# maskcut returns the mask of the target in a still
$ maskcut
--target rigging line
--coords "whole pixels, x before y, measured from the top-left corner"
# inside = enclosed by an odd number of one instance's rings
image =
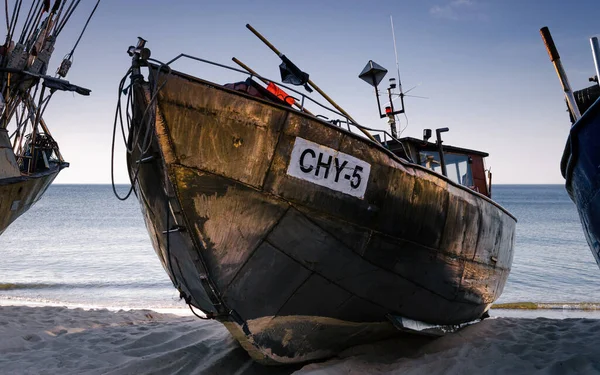
[[[19,117],[19,112],[17,111],[15,115],[16,119],[16,128],[14,132],[9,136],[9,139],[13,139],[13,145],[12,143],[13,153],[16,146],[17,140],[19,138],[20,134],[20,130],[23,125],[23,121],[22,119],[24,115],[24,109]]]
[[[143,130],[140,128],[136,135],[134,143],[133,142],[132,147],[135,147],[140,151],[141,157],[147,154],[151,147],[153,139],[154,133],[152,128],[148,125],[145,126],[145,132],[141,144],[139,144],[140,136]],[[158,93],[162,88],[166,82],[166,81],[159,87],[155,85],[152,89],[152,94],[147,106],[146,107],[140,121],[143,123],[146,119],[148,114],[151,113],[151,106],[155,103]],[[131,127],[128,123],[128,128],[132,128]],[[132,93],[130,90],[130,96]],[[132,153],[134,149],[132,148]],[[138,166],[139,171],[140,166]],[[156,116],[156,113],[153,114]]]
[[[15,4],[15,7],[11,21],[11,28],[10,32],[9,43],[12,41],[16,27],[19,16],[22,3],[22,0],[18,0]],[[17,8],[17,4],[18,2],[18,6]],[[7,47],[9,46],[8,44]]]
[[[70,61],[72,57],[74,52],[80,41],[88,25],[98,6],[101,0],[97,0],[97,2],[91,13],[88,18],[83,28],[81,33],[78,38],[73,48],[69,54],[68,60],[69,59]]]
[[[33,15],[32,20],[30,27],[25,36],[24,43],[29,42],[31,42],[31,40],[35,34],[36,29],[37,29],[42,17],[43,13],[43,0],[40,0]],[[31,48],[31,46],[27,47]]]
[[[60,9],[61,17],[59,20],[58,18],[54,28],[54,36],[57,36],[58,33],[60,28],[63,23],[63,22],[68,15],[72,8],[74,4],[75,0],[72,0],[69,5],[66,9],[64,15],[62,15],[62,13],[64,6],[68,1],[69,0],[65,0]]]
[[[133,95],[132,93],[133,85],[130,84],[127,98],[125,114],[125,124],[128,126],[126,131],[124,126],[121,126],[122,134],[123,134],[124,144],[127,145],[127,138],[129,138],[125,135],[131,133],[131,126],[133,119]],[[127,148],[128,153],[133,152],[133,146],[131,149]],[[132,111],[130,114],[130,110]],[[120,123],[123,124],[123,122]]]
[[[130,75],[132,69],[130,68],[122,79],[119,85],[119,91],[117,103],[117,107],[115,113],[115,118],[113,128],[111,150],[111,183],[113,192],[117,199],[123,201],[127,200],[133,191],[134,180],[132,180],[130,175],[131,186],[125,196],[120,196],[116,190],[115,182],[114,177],[114,159],[115,153],[116,135],[117,125],[119,121],[119,114],[121,106],[121,95],[125,82]],[[137,170],[136,175],[134,178],[137,178]]]
[[[81,0],[77,0],[74,4],[72,8],[70,8],[70,11],[65,14],[63,21],[57,31],[56,36],[58,36],[62,31],[66,24],[67,23],[74,12],[75,10],[78,6]]]
[[[123,138],[123,142],[126,147],[127,152],[130,153],[127,140],[130,129],[130,122],[131,122],[129,114],[129,107],[131,104],[131,100],[132,96],[130,92],[129,92],[127,96],[127,100],[125,106],[126,109],[125,122],[127,124],[128,130],[126,135],[125,129],[123,125],[123,114],[122,109],[119,102],[119,118],[122,136]]]
[[[121,96],[123,93],[123,87],[126,81],[130,74],[131,70],[130,68],[122,79],[119,84],[118,90],[117,103],[115,111],[114,128],[116,132],[116,127],[119,122],[122,133],[123,141],[128,151],[127,145],[127,141],[126,136],[124,131],[123,122],[122,111]],[[129,105],[129,100],[126,105]],[[128,95],[128,99],[129,97],[131,95]]]
[[[163,68],[167,68],[167,73],[170,74],[171,68],[165,64],[160,61],[153,59],[148,58],[148,61],[156,62],[160,65],[156,72],[154,81],[157,82],[152,88],[150,98],[142,116],[140,121],[144,122],[149,112],[152,105],[156,100],[159,92],[165,84],[166,86],[167,78],[163,83],[158,84],[158,77],[160,72]],[[128,150],[129,153],[133,152],[134,145],[136,144],[143,156],[150,149],[152,141],[152,137],[153,133],[148,125],[142,142],[139,146],[139,137],[141,133],[141,130],[137,133],[131,151]],[[132,95],[132,89],[130,89],[129,94]],[[132,127],[128,124],[128,129]],[[126,117],[128,114],[127,110]]]
[[[43,13],[43,0],[38,0],[37,3],[36,7],[32,16],[30,24],[28,25],[28,29],[26,34],[25,36],[24,43],[27,43],[33,36],[34,35],[40,21],[41,17]]]
[[[127,98],[126,109],[126,113],[125,113],[127,128],[127,132],[128,134],[131,130],[131,123],[133,120],[133,115],[134,114],[130,113],[130,109],[132,109],[133,103],[132,105],[132,100],[133,96],[130,92]],[[125,141],[126,143],[126,140],[124,136]]]
[[[9,13],[8,0],[5,0],[5,10],[6,16],[5,14],[6,20],[7,35],[8,35],[10,30],[9,17]],[[8,36],[7,37],[8,39]]]
[[[67,1],[68,0],[55,0],[61,2],[58,10],[56,13],[56,21],[54,25],[51,33],[55,36],[56,36],[56,32],[59,21],[62,15],[62,12]]]
[[[12,134],[9,135],[9,139],[13,139],[13,138],[19,129],[22,124],[21,116],[19,116],[19,112],[17,110],[15,113],[16,122],[16,126],[15,129]],[[14,146],[13,147],[14,149]]]
[[[26,135],[27,126],[28,122],[33,121],[32,114],[30,107],[23,102],[22,105],[22,112],[21,119],[22,123],[19,127],[21,130],[21,132],[15,140],[13,147],[13,150],[15,150],[15,154],[18,154],[22,152],[23,139]],[[25,118],[25,112],[27,109],[27,115]],[[17,145],[17,138],[18,140],[18,148]],[[35,108],[32,109],[35,111]]]
[[[24,42],[22,40],[25,34],[25,32],[28,27],[28,25],[31,21],[31,16],[34,8],[35,2],[36,1],[32,1],[29,11],[24,23],[23,28],[21,32],[21,35],[19,39],[19,43],[20,43]]]
[[[27,173],[31,173],[35,171],[37,167],[37,160],[35,157],[35,147],[38,130],[39,117],[41,119],[42,103],[42,99],[44,96],[46,86],[42,86],[41,92],[40,93],[40,97],[38,101],[37,111],[34,124],[32,122],[32,129],[30,141],[31,143],[31,154],[33,158],[32,162],[30,162],[29,167]]]
[[[123,133],[124,131],[124,124],[122,120],[121,99],[121,95],[125,82],[132,72],[132,68],[130,68],[122,79],[119,85],[119,91],[117,103],[117,108],[115,112],[111,150],[111,183],[114,195],[121,201],[127,200],[134,190],[134,185],[137,180],[141,165],[139,163],[136,169],[135,168],[133,178],[129,175],[131,184],[129,190],[125,196],[121,196],[117,193],[114,180],[114,161],[116,134],[116,127],[119,122]],[[145,132],[142,145],[138,145],[142,131],[142,127],[150,108],[157,97],[158,93],[167,82],[167,78],[163,83],[154,87],[149,101],[140,120],[140,127],[132,140],[131,149],[125,144],[126,149],[129,154],[133,154],[135,146],[140,150],[140,160],[150,150],[153,138],[153,133],[148,125],[145,126]],[[167,73],[171,73],[171,68],[162,62],[154,59],[147,60],[159,63],[159,67],[156,73],[157,78],[162,68],[167,68]],[[132,96],[132,86],[127,94]],[[130,123],[126,125],[131,129]],[[128,99],[128,104],[133,102]],[[131,138],[131,133],[128,134]]]
[[[62,32],[62,30],[79,4],[79,0],[72,0],[72,1],[67,9],[64,14],[63,18],[62,18],[59,26],[57,28],[56,36],[57,35]]]

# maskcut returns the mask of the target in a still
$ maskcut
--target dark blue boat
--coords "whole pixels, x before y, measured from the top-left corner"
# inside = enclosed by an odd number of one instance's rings
[[[596,260],[600,267],[600,98],[600,88],[597,84],[586,89],[574,92],[578,107],[583,114],[572,126],[561,162],[561,171],[566,181],[565,186],[571,198],[577,207],[587,241]]]
[[[600,266],[600,104],[600,44],[597,37],[590,38],[593,58],[596,70],[596,75],[590,78],[590,82],[594,82],[593,86],[577,91],[572,91],[555,45],[550,33],[547,27],[542,27],[540,32],[551,61],[554,66],[564,92],[566,101],[572,124],[561,162],[561,172],[566,181],[566,189],[577,208],[587,241],[598,265]]]

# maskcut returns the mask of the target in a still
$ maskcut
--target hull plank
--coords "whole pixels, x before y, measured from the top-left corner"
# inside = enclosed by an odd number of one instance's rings
[[[473,197],[465,192],[461,190],[450,187],[451,195],[455,198],[448,200],[447,219],[444,228],[440,248],[444,249],[446,253],[454,255],[466,260],[470,260],[474,259],[477,249],[477,244],[480,221],[480,210]]]
[[[264,195],[254,189],[219,176],[189,168],[173,166],[174,179],[182,206],[192,208],[185,211],[190,230],[198,240],[203,251],[204,256],[218,287],[224,291],[243,265],[264,239],[264,235],[278,222],[288,208],[287,204]]]
[[[212,96],[202,95],[202,87],[192,86],[185,90],[179,89],[182,79],[168,80],[166,86],[161,92],[160,110],[165,122],[168,124],[173,148],[181,165],[206,171],[231,178],[254,187],[261,187],[272,157],[279,134],[279,129],[286,120],[287,112],[281,109],[266,106],[258,104],[248,106],[244,98],[227,98],[228,105],[222,107],[223,98],[218,95]]]
[[[473,260],[483,264],[492,264],[497,268],[504,268],[509,267],[512,262],[513,253],[501,251],[507,247],[511,246],[514,241],[514,236],[516,223],[506,220],[506,216],[482,202],[478,202],[480,214],[478,237],[476,251]]]
[[[136,105],[141,113],[150,104],[155,117],[133,129],[135,134],[149,125],[154,135],[149,153],[155,158],[140,165],[135,186],[156,251],[177,288],[193,305],[216,315],[254,359],[267,363],[293,363],[327,357],[347,347],[400,334],[386,318],[390,314],[435,324],[456,324],[480,318],[499,295],[511,267],[515,219],[488,198],[453,183],[427,169],[405,161],[369,141],[316,118],[194,78],[175,73],[158,75],[167,84],[159,91],[157,102],[149,103],[149,86],[136,86]],[[370,169],[364,194],[348,194],[331,186],[288,174],[297,138],[317,151],[359,162]],[[138,149],[129,160],[130,176],[136,177],[136,160],[143,158]],[[323,168],[333,168],[322,159]]]
[[[342,311],[345,310],[344,306],[353,296],[351,293],[343,289],[334,283],[315,273],[311,273],[310,277],[303,283],[285,303],[277,314],[282,316],[295,315],[304,315],[308,316],[312,314],[318,316],[340,316]],[[319,294],[314,293],[315,290],[320,290]],[[341,319],[348,320],[347,316]]]
[[[303,283],[308,280],[311,272],[307,269],[269,244],[264,242],[254,253],[238,274],[224,294],[225,301],[242,316],[249,320],[268,316],[276,313]]]
[[[440,186],[438,181],[430,181],[422,176],[422,171],[415,171],[418,172],[414,179],[415,182],[409,211],[404,214],[411,218],[412,222],[411,229],[407,234],[405,239],[433,248],[439,248],[443,232],[438,228],[444,228],[448,211],[449,196],[446,183]]]
[[[461,278],[465,265],[466,260],[441,253],[434,249],[412,242],[394,239],[383,235],[374,235],[371,240],[363,257],[381,268],[386,269],[428,290],[435,291],[442,297],[453,301],[457,296]]]
[[[324,215],[300,206],[294,206],[294,208],[307,217],[309,217],[312,222],[324,231],[330,236],[359,255],[363,256],[370,239],[373,233],[373,231],[368,228],[358,226],[342,219],[336,217]]]
[[[334,282],[341,282],[356,275],[371,272],[378,269],[324,231],[295,209],[291,209],[267,237],[266,241],[288,255],[307,268]]]

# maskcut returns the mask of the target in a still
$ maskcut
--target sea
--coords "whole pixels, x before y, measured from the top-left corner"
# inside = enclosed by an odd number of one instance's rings
[[[117,200],[110,185],[64,185],[56,184],[51,186],[41,200],[25,214],[15,221],[0,237],[0,303],[9,304],[60,305],[89,308],[128,309],[146,308],[159,310],[187,309],[168,277],[153,249],[135,195],[125,201]],[[526,302],[544,303],[572,308],[578,304],[589,303],[600,306],[600,272],[586,243],[576,209],[562,185],[495,185],[493,191],[494,199],[518,218],[513,267],[502,295],[497,303]],[[127,191],[128,186],[116,186],[121,195]]]

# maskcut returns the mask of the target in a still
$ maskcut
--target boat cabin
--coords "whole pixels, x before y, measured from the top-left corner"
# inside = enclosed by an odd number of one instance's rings
[[[446,174],[449,179],[456,183],[467,187],[491,198],[491,186],[488,185],[484,163],[484,158],[490,155],[489,154],[479,151],[451,146],[443,145],[443,160],[440,156],[439,148],[437,144],[419,139],[409,137],[399,138],[400,143],[393,140],[384,143],[390,151],[403,158],[409,157],[415,163],[432,170],[440,174],[444,174],[442,164],[445,163]]]

